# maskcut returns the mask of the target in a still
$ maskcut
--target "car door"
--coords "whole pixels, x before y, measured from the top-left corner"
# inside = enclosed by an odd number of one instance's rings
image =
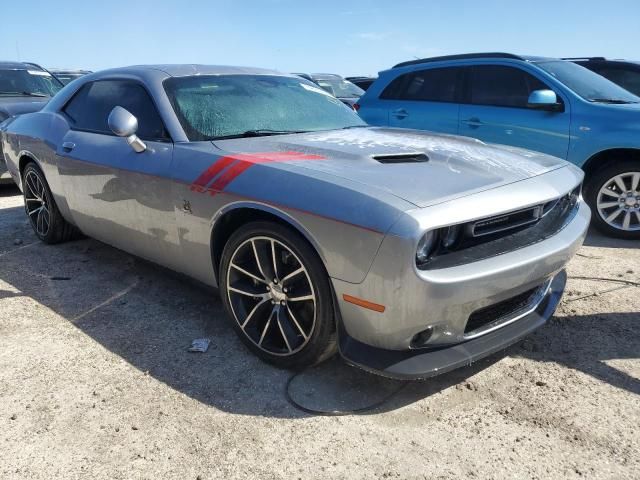
[[[455,67],[425,69],[411,72],[398,77],[381,93],[380,100],[386,104],[388,110],[389,126],[396,127],[417,129],[454,134],[458,133],[459,115],[459,94],[461,89],[462,69]]]
[[[173,147],[152,99],[142,84],[132,80],[109,79],[87,83],[74,95],[61,112],[69,124],[69,128],[57,150],[58,169],[74,221],[85,234],[135,254],[172,267],[170,260],[177,258],[178,240],[170,175]],[[116,105],[123,107],[138,119],[137,135],[146,143],[146,150],[137,154],[126,140],[113,134],[107,124],[108,115]]]
[[[516,66],[496,65],[478,65],[467,68],[467,83],[468,87],[464,101],[460,108],[460,134],[476,138],[486,142],[504,144],[533,150],[553,155],[562,158],[566,158],[570,139],[570,114],[568,102],[555,92],[562,104],[562,111],[547,111],[534,109],[527,106],[529,94],[535,90],[550,89],[546,84],[533,75]]]

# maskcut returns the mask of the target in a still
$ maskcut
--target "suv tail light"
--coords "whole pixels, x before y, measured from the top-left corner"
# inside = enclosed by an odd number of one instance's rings
[[[353,103],[353,108],[356,112],[359,111],[360,107],[361,106],[357,103],[355,103],[354,105]]]

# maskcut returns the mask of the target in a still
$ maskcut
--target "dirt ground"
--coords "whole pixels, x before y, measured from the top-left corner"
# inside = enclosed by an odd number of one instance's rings
[[[336,417],[310,415],[293,408],[283,392],[290,373],[267,366],[247,352],[230,328],[215,292],[89,238],[52,247],[38,242],[29,227],[17,189],[0,189],[0,478],[126,479],[373,478],[428,479],[469,478],[559,478],[639,479],[640,470],[640,289],[620,283],[578,279],[579,275],[640,282],[640,250],[637,243],[611,240],[592,233],[567,270],[570,276],[567,292],[555,318],[532,336],[498,356],[429,381],[407,384],[378,409],[365,414]],[[352,369],[336,359],[292,380],[290,395],[302,404],[319,409],[357,408],[399,389],[401,384]],[[198,354],[185,351],[193,338],[210,337],[209,352]]]

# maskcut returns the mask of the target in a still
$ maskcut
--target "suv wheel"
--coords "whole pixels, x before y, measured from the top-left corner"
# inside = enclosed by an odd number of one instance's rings
[[[627,239],[640,239],[640,161],[630,161],[611,165],[595,173],[588,183],[585,194],[586,199],[592,210],[594,226],[607,235]]]

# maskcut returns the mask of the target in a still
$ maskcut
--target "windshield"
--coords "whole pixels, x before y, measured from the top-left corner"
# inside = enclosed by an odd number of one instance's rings
[[[332,78],[322,78],[324,79],[315,78],[314,81],[322,88],[336,97],[341,98],[358,98],[365,92],[356,85],[339,77],[334,77]]]
[[[555,77],[569,88],[586,100],[594,102],[635,103],[640,102],[640,98],[632,94],[621,87],[601,76],[587,69],[572,62],[566,61],[551,61],[538,63],[540,67]]]
[[[12,69],[0,70],[0,95],[18,95],[53,96],[62,88],[62,84],[47,72],[40,70]]]
[[[274,134],[328,130],[366,125],[354,111],[307,80],[292,77],[261,75],[225,75],[219,76],[172,77],[164,82],[164,87],[175,112],[190,141],[211,140],[240,136],[253,132],[259,134]]]

